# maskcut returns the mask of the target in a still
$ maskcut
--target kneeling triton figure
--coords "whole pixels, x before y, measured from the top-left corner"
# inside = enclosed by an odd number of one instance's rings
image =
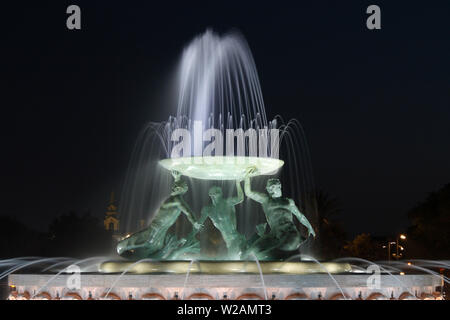
[[[294,224],[293,215],[308,229],[308,236],[312,234],[315,238],[315,231],[305,216],[300,212],[292,199],[282,197],[281,184],[278,179],[268,179],[266,187],[268,194],[258,192],[251,190],[250,179],[250,175],[255,173],[256,168],[248,168],[248,172],[245,179],[245,192],[246,196],[261,204],[268,224],[270,228],[270,233],[264,234],[266,224],[257,226],[257,232],[260,237],[251,244],[247,250],[247,254],[254,253],[258,259],[263,260],[277,259],[280,258],[277,251],[288,252],[298,249],[300,245],[304,240]]]
[[[133,234],[129,237],[119,242],[117,246],[117,253],[128,258],[140,259],[144,258],[165,259],[176,259],[186,252],[195,253],[199,253],[199,244],[197,239],[195,239],[195,235],[201,227],[194,219],[194,215],[188,204],[183,200],[183,195],[189,190],[186,182],[181,180],[180,173],[173,171],[172,174],[175,180],[172,189],[170,197],[165,200],[147,228]],[[181,213],[184,213],[193,226],[191,234],[185,239],[176,239],[175,235],[167,233],[168,229],[176,222]]]

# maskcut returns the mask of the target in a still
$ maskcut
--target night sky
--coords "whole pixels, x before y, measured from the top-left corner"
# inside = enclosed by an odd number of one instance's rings
[[[165,2],[164,6],[142,1],[39,1],[2,4],[1,27],[2,74],[1,115],[1,152],[0,215],[15,216],[32,227],[44,230],[52,218],[72,210],[82,212],[88,209],[96,216],[102,217],[111,191],[120,192],[133,145],[141,128],[147,121],[160,121],[175,113],[175,106],[170,104],[171,80],[183,48],[197,35],[210,28],[221,34],[233,30],[241,32],[248,41],[257,66],[268,115],[299,119],[304,126],[311,151],[315,180],[318,187],[340,199],[343,209],[341,220],[350,234],[366,232],[379,235],[402,231],[408,226],[407,211],[430,192],[450,182],[450,1],[323,1],[269,2],[253,1]],[[71,4],[80,5],[82,12],[82,31],[69,31],[66,27],[66,7]],[[382,30],[371,31],[366,28],[366,7],[371,4],[379,4],[382,14]]]

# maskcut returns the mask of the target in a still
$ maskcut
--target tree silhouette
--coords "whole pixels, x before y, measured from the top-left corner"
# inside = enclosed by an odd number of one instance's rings
[[[450,184],[448,184],[436,192],[430,193],[425,200],[417,205],[408,212],[408,216],[411,220],[412,224],[408,230],[408,255],[415,258],[448,259],[450,256]]]
[[[44,244],[45,236],[44,234],[31,229],[17,219],[9,217],[3,216],[0,219],[0,259],[13,258],[22,256],[41,255]]]
[[[384,253],[380,244],[372,238],[370,234],[364,233],[356,236],[353,240],[348,242],[344,247],[344,253],[349,256],[354,257],[365,259],[372,261],[382,260]]]
[[[95,255],[106,255],[112,253],[112,246],[113,242],[110,233],[105,230],[97,218],[92,216],[87,212],[79,216],[75,212],[71,212],[53,220],[49,227],[48,238],[47,255],[54,256],[62,256],[83,257]]]
[[[310,208],[315,208],[316,216],[315,226],[317,237],[314,242],[314,251],[319,258],[326,260],[337,258],[341,254],[343,247],[346,235],[341,223],[337,220],[342,211],[341,204],[338,199],[321,190],[319,190],[310,196],[308,201],[311,202],[308,206]]]

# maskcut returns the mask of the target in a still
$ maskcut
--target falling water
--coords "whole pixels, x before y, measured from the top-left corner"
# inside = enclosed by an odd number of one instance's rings
[[[185,293],[186,285],[187,285],[190,274],[191,268],[194,262],[198,262],[194,259],[192,259],[189,264],[186,274],[185,280],[183,285],[182,294],[182,299],[183,301],[185,297]]]
[[[56,258],[46,258],[29,261],[22,262],[22,261],[16,264],[11,268],[7,270],[0,274],[0,280],[12,273],[33,265],[37,265],[38,264],[52,261],[56,261],[64,259],[67,260],[72,260],[72,258],[58,257]]]
[[[62,273],[68,271],[70,266],[74,265],[79,266],[84,263],[88,261],[95,260],[105,260],[106,257],[92,257],[90,258],[85,259],[81,260],[78,260],[74,259],[70,261],[71,265],[59,271],[54,275],[42,286],[34,293],[33,298],[35,297],[44,289],[54,280]],[[52,269],[58,265],[62,264],[61,263],[57,263],[57,264],[52,265],[44,269],[42,272]],[[73,261],[77,261],[76,263],[72,263]]]
[[[450,284],[450,278],[447,277],[436,272],[426,268],[419,265],[416,265],[412,263],[409,264],[404,262],[399,262],[397,261],[392,263],[397,264],[404,268],[418,270],[432,275],[444,280],[445,283]],[[431,264],[432,268],[433,267],[443,268],[443,264],[435,263],[437,264]],[[449,267],[447,264],[446,266],[447,270]]]
[[[154,259],[150,259],[146,258],[148,259],[143,259],[139,260],[132,264],[127,267],[115,280],[104,296],[106,298],[108,298],[109,295],[112,291],[116,285],[125,274],[131,269],[135,266],[143,262],[149,262],[154,261]]]
[[[72,259],[70,260],[62,261],[51,265],[43,269],[42,272],[43,273],[50,271],[55,269],[61,265],[69,264],[73,264],[74,261],[77,261],[77,259]],[[65,270],[64,268],[63,270]]]
[[[365,259],[353,257],[344,257],[346,258],[341,258],[333,260],[333,261],[337,262],[348,261],[356,261],[366,263],[370,265],[374,265],[377,266],[383,271],[387,273],[396,281],[400,284],[402,288],[406,288],[410,294],[414,296],[415,295],[402,281],[385,267],[382,266],[382,265]]]
[[[347,297],[341,287],[336,280],[326,268],[317,260],[315,258],[308,255],[302,254],[300,254],[300,258],[307,260],[305,259],[307,259],[312,261],[319,265],[321,268],[322,269],[327,273],[341,293],[343,298],[347,301]]]
[[[251,256],[254,258],[258,268],[260,277],[262,284],[262,288],[263,288],[265,300],[268,300],[268,296],[262,271],[259,261],[255,254],[252,251]]]

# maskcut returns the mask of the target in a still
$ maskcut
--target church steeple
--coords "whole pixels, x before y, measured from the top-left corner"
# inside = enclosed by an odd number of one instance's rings
[[[114,197],[114,192],[111,192],[110,200],[109,205],[108,205],[106,214],[107,216],[112,215],[118,215],[117,208],[116,204],[115,206],[116,201]]]
[[[105,214],[104,225],[105,229],[116,233],[119,231],[119,213],[116,205],[116,201],[114,197],[114,192],[111,192],[110,200]]]

